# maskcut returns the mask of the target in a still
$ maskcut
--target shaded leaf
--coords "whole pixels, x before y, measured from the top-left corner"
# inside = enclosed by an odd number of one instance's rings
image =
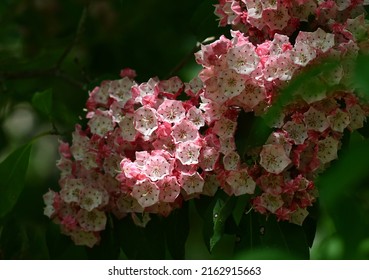
[[[188,203],[182,204],[182,208],[174,210],[163,222],[165,223],[165,228],[166,240],[169,252],[173,259],[185,259],[185,246],[189,232],[189,210]]]
[[[15,219],[11,219],[6,223],[5,223],[4,227],[1,233],[0,240],[0,251],[4,259],[23,259],[28,250],[29,242],[26,230],[26,228]]]
[[[112,219],[110,219],[108,224],[105,230],[101,232],[101,241],[98,245],[91,248],[86,247],[86,252],[90,260],[91,259],[100,260],[104,259],[107,260],[114,260],[119,258],[120,250],[119,244],[118,240],[119,240],[118,234],[114,227]]]
[[[115,228],[117,229],[119,236],[120,245],[123,251],[128,258],[129,259],[165,259],[165,236],[163,226],[159,217],[153,216],[151,220],[148,223],[145,228],[140,227],[134,224],[131,218],[127,217],[121,220],[115,222]]]
[[[343,195],[348,191],[352,191],[352,186],[356,183],[361,181],[368,173],[369,161],[369,140],[362,138],[358,133],[354,132],[351,136],[349,148],[341,152],[339,160],[335,161],[329,169],[317,179],[316,184],[320,193],[321,201],[325,207],[334,207]]]
[[[333,220],[337,233],[342,237],[345,244],[345,248],[344,257],[349,259],[356,258],[356,254],[361,241],[366,237],[369,227],[365,214],[367,206],[367,200],[361,201],[362,192],[359,188],[367,187],[369,160],[369,140],[363,138],[359,133],[355,132],[351,135],[350,143],[347,148],[340,153],[339,160],[335,161],[328,170],[317,179],[316,184],[320,193],[320,199],[322,207],[326,210]]]
[[[214,14],[214,7],[210,4],[208,0],[205,0],[200,3],[194,11],[189,23],[191,30],[194,34],[199,42],[201,42],[207,38],[212,36],[217,37],[227,32],[228,28],[223,28],[219,27]],[[217,1],[212,1],[214,5]]]
[[[219,192],[213,199],[212,203],[208,207],[204,216],[204,228],[203,232],[206,245],[210,253],[212,251],[215,245],[219,242],[223,235],[225,230],[226,221],[230,217],[235,206],[237,198],[234,196],[229,196],[223,192]]]
[[[292,102],[295,98],[295,94],[301,87],[306,85],[313,86],[316,91],[318,86],[327,87],[323,83],[319,84],[314,83],[315,78],[319,75],[323,76],[331,71],[337,67],[340,63],[340,61],[334,60],[325,60],[318,65],[304,71],[302,73],[291,80],[286,87],[281,90],[276,100],[263,117],[267,124],[274,122],[274,119],[278,118],[281,114],[286,105]]]
[[[253,113],[241,111],[239,114],[237,121],[237,129],[235,135],[235,141],[238,154],[240,155],[242,160],[245,160],[245,156],[248,151],[253,148],[259,146],[263,145],[269,136],[272,130],[265,122],[261,117],[256,117]]]
[[[260,248],[250,251],[245,251],[237,255],[236,254],[236,259],[249,260],[288,260],[295,259],[295,256],[294,256],[283,250],[274,248]]]
[[[32,225],[28,225],[30,226],[27,226],[27,233],[29,242],[28,247],[26,258],[29,259],[33,259],[44,260],[49,259],[49,254],[46,239],[45,229],[44,228]]]
[[[319,202],[315,202],[313,206],[308,208],[309,214],[305,219],[303,224],[302,226],[305,233],[307,243],[310,248],[311,248],[315,239],[317,227],[318,217],[319,206]]]
[[[32,106],[38,111],[45,116],[49,118],[53,117],[52,116],[52,103],[53,93],[52,89],[48,89],[46,90],[41,92],[37,92],[33,95],[32,100]]]
[[[0,218],[5,216],[6,214],[10,212],[16,203],[24,187],[24,183],[27,170],[31,148],[31,144],[26,144],[16,150],[7,157],[4,161],[0,163],[0,178],[2,178],[0,185]]]
[[[260,250],[262,248],[266,250],[271,250],[272,253],[275,250],[283,252],[287,256],[291,256],[297,259],[309,259],[309,248],[303,227],[286,222],[277,222],[276,217],[266,217],[256,213],[250,212],[243,217],[240,224],[239,241],[236,245],[236,250],[239,254],[243,254],[246,252],[251,252]],[[273,255],[265,258],[273,259]]]
[[[359,55],[356,61],[355,66],[355,71],[353,77],[356,88],[360,89],[364,94],[363,98],[364,97],[367,100],[369,100],[369,81],[368,77],[369,69],[369,55]]]

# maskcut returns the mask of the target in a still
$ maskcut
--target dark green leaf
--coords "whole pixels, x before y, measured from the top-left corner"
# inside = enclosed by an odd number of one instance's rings
[[[163,222],[165,223],[165,228],[166,238],[168,249],[173,259],[185,259],[185,246],[189,232],[189,210],[188,203],[185,203],[182,208],[174,210]]]
[[[238,242],[236,246],[236,250],[240,255],[250,252],[257,251],[263,248],[274,252],[274,250],[280,251],[285,253],[285,255],[292,256],[299,259],[309,259],[309,248],[304,230],[301,226],[296,225],[286,222],[277,222],[275,217],[266,217],[256,213],[251,212],[243,216],[240,225],[240,231],[238,237]],[[273,259],[273,255],[267,258]]]
[[[340,61],[332,60],[327,60],[321,62],[318,66],[308,69],[289,82],[287,86],[281,90],[276,100],[267,112],[262,118],[269,124],[274,123],[274,119],[278,119],[286,105],[290,104],[296,97],[296,92],[307,85],[313,88],[313,90],[309,92],[314,92],[317,90],[321,90],[321,87],[326,87],[326,85],[321,82],[317,82],[316,78],[318,75],[323,76],[328,74],[340,65]]]
[[[4,227],[1,233],[0,240],[0,251],[4,259],[23,259],[28,250],[29,242],[26,230],[26,228],[15,219],[11,219],[6,223],[5,223]]]
[[[206,211],[204,218],[204,229],[203,231],[206,245],[210,253],[212,251],[215,245],[219,242],[223,235],[225,230],[225,225],[227,220],[231,215],[236,203],[236,196],[229,196],[222,192],[218,192],[218,194],[214,197],[212,202]]]
[[[74,260],[84,260],[88,259],[85,248],[84,246],[76,246],[71,239],[71,238],[64,235],[60,232],[60,226],[53,223],[49,223],[45,233],[46,235],[46,243],[49,251],[49,255],[50,259],[63,260],[73,259]]]
[[[140,227],[134,224],[131,218],[127,217],[121,220],[115,222],[115,227],[118,232],[120,240],[120,245],[122,249],[126,256],[130,259],[165,259],[165,235],[162,223],[159,217],[153,216],[151,221],[149,221],[145,228]]]
[[[255,250],[249,251],[245,251],[237,255],[236,254],[236,259],[249,260],[290,260],[295,258],[294,256],[283,250],[278,249],[274,248],[264,248],[260,247]]]
[[[368,77],[369,69],[369,55],[361,55],[357,58],[355,66],[355,75],[353,76],[356,88],[360,89],[364,94],[363,97],[367,100],[369,100],[369,81]]]
[[[305,233],[306,238],[308,246],[311,248],[315,239],[316,234],[318,217],[317,214],[319,206],[319,202],[315,202],[315,203],[312,207],[308,208],[309,214],[304,221],[303,225],[302,226]]]
[[[243,160],[245,160],[245,156],[248,151],[253,148],[264,144],[270,134],[272,130],[269,126],[267,126],[265,122],[261,117],[257,117],[252,113],[247,113],[242,110],[239,114],[237,121],[237,129],[235,135],[235,140],[237,151]]]
[[[207,38],[214,36],[214,37],[218,37],[218,35],[226,33],[228,29],[218,27],[217,19],[213,12],[214,9],[208,0],[204,0],[198,5],[194,11],[189,23],[191,30],[194,34],[199,42],[201,42]],[[215,1],[214,2],[215,5]]]
[[[8,156],[4,161],[0,163],[0,178],[2,178],[0,185],[0,218],[5,216],[6,214],[10,212],[16,203],[24,187],[24,183],[27,170],[31,148],[31,144],[26,144],[15,151]]]
[[[52,101],[53,97],[53,93],[52,89],[48,89],[46,90],[41,92],[37,92],[33,95],[32,99],[32,103],[33,107],[46,117],[51,118],[52,116],[52,106],[53,102]]]
[[[361,181],[368,173],[369,159],[369,141],[362,138],[359,134],[354,132],[351,136],[350,145],[346,151],[342,151],[339,160],[335,161],[327,171],[319,177],[316,183],[320,193],[321,201],[325,207],[334,207],[344,194],[351,190],[352,186],[356,183]]]
[[[337,233],[342,237],[345,244],[345,258],[356,258],[356,253],[361,240],[367,237],[368,228],[369,226],[365,214],[367,207],[367,199],[363,190],[367,189],[369,158],[369,140],[363,138],[359,133],[355,132],[351,136],[350,143],[346,149],[340,153],[340,159],[335,161],[327,171],[319,177],[316,183],[320,193],[320,199],[322,207],[326,210],[333,220]]]
[[[101,240],[100,244],[97,245],[92,248],[86,248],[87,256],[88,254],[89,259],[94,259],[98,260],[100,259],[113,260],[118,259],[120,252],[119,241],[119,237],[116,230],[114,228],[113,221],[109,219],[109,223],[106,228],[101,234]]]
[[[44,228],[33,225],[29,225],[28,227],[27,225],[27,232],[29,243],[29,248],[26,257],[28,259],[37,259],[42,260],[49,259],[49,254],[46,239],[45,229]]]

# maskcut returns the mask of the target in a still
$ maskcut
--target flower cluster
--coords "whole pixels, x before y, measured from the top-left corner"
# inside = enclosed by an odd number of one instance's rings
[[[300,30],[304,30],[313,31],[320,27],[331,31],[336,28],[341,28],[345,23],[348,18],[355,18],[360,15],[364,14],[363,4],[368,4],[367,1],[359,0],[355,1],[345,0],[338,1],[326,0],[219,0],[219,4],[215,5],[216,8],[215,13],[220,19],[219,26],[232,25],[234,29],[237,29],[250,36],[254,42],[260,43],[267,39],[272,38],[276,33],[290,36]]]
[[[58,163],[61,174],[60,182],[61,191],[57,193],[51,190],[44,196],[46,205],[45,214],[61,225],[62,231],[71,237],[75,243],[91,247],[99,241],[99,233],[105,228],[109,211],[119,218],[131,214],[136,224],[144,226],[149,220],[148,213],[155,213],[166,216],[174,209],[180,206],[183,199],[188,199],[202,194],[213,195],[218,187],[200,170],[213,170],[217,157],[216,149],[198,131],[205,123],[202,113],[198,106],[198,96],[202,89],[197,80],[184,84],[177,76],[163,82],[152,78],[146,83],[138,84],[126,75],[120,80],[106,81],[92,91],[87,102],[87,125],[84,130],[78,124],[73,135],[72,145],[60,143],[61,158]],[[181,94],[187,97],[186,101],[175,100]]]
[[[221,1],[216,7],[216,13],[224,16],[221,21],[220,25],[244,23],[248,26],[246,34],[239,31],[231,31],[232,40],[223,36],[218,40],[202,47],[196,55],[196,61],[204,67],[199,76],[205,84],[201,107],[206,109],[205,113],[208,129],[207,133],[212,133],[220,141],[222,165],[217,169],[217,177],[223,190],[230,195],[261,193],[253,198],[252,203],[255,210],[264,214],[275,214],[279,220],[287,220],[301,225],[308,213],[307,209],[316,199],[317,193],[313,181],[336,157],[343,134],[346,129],[352,131],[362,127],[368,112],[353,92],[352,79],[353,62],[360,51],[367,51],[366,43],[369,28],[362,13],[363,7],[356,1],[342,1],[335,3],[331,1],[297,1],[296,5],[292,5],[294,1]],[[275,117],[271,125],[275,129],[262,147],[256,147],[245,154],[249,164],[237,154],[235,134],[239,111],[253,112],[262,118],[292,79],[326,63],[336,61],[335,65],[315,76],[304,80],[293,92],[288,105]],[[298,31],[299,25],[292,29],[290,25],[296,23],[295,17],[307,22],[309,15],[309,31]],[[280,15],[279,21],[269,15]],[[326,33],[321,27],[332,31]],[[306,14],[298,16],[298,11]],[[238,191],[241,185],[244,191]]]
[[[220,25],[232,24],[237,30],[231,32],[231,39],[222,36],[214,42],[203,46],[195,55],[196,62],[204,68],[190,83],[184,83],[177,77],[161,81],[155,77],[145,83],[136,84],[134,70],[123,69],[119,80],[105,81],[91,92],[87,101],[87,125],[83,128],[77,124],[71,144],[61,142],[58,166],[61,171],[60,192],[50,191],[44,195],[45,214],[61,226],[62,232],[70,236],[76,244],[92,247],[99,242],[100,232],[105,229],[108,212],[121,219],[129,214],[137,225],[146,226],[151,213],[167,216],[185,200],[204,195],[213,196],[219,187],[230,196],[250,195],[253,209],[263,214],[276,216],[278,220],[284,220],[301,225],[308,214],[307,208],[313,204],[318,194],[314,184],[315,178],[337,158],[344,132],[362,128],[369,111],[354,90],[352,82],[353,62],[359,53],[368,51],[368,25],[363,16],[363,1],[331,1],[287,0],[269,1],[247,0],[220,0],[215,12],[221,17]],[[240,115],[245,112],[250,116],[265,118],[272,131],[264,144],[249,146],[241,156],[236,146],[236,133],[244,125]],[[289,93],[288,102],[273,116],[269,112],[284,91]],[[300,78],[302,83],[287,90],[296,78]],[[309,71],[320,68],[324,70],[312,76]]]

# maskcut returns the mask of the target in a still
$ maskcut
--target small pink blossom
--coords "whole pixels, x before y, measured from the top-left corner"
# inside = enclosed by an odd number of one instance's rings
[[[227,54],[227,61],[230,68],[234,70],[239,74],[248,75],[256,69],[260,59],[259,58],[256,54],[255,51],[255,47],[250,43],[246,43],[246,44],[239,46],[238,46],[231,48]]]
[[[204,126],[205,124],[205,119],[204,119],[202,111],[194,106],[187,111],[186,118],[190,121],[199,129],[199,128]]]
[[[143,168],[145,173],[152,181],[156,181],[162,179],[171,173],[171,166],[169,162],[162,156],[158,155],[152,155],[146,160],[144,164],[144,168]]]
[[[244,89],[245,87],[245,82],[244,78],[235,71],[231,69],[229,69],[221,72],[218,77],[217,82],[219,89],[219,93],[223,95],[224,97],[229,98],[239,95]]]
[[[296,144],[303,144],[304,142],[308,137],[307,129],[305,124],[301,123],[297,123],[293,121],[287,121],[283,127],[283,131],[284,130],[288,133],[288,137]]]
[[[132,192],[131,193],[132,197],[134,197],[143,208],[148,207],[153,205],[159,201],[159,193],[160,191],[157,185],[149,180],[145,179],[136,183],[132,188]]]
[[[101,191],[97,189],[91,187],[87,187],[85,188],[79,192],[79,203],[80,207],[88,211],[90,211],[98,207],[102,204],[103,200],[103,195]]]
[[[176,143],[177,143],[196,140],[199,136],[197,127],[191,122],[187,120],[183,120],[177,124],[173,127],[172,134],[173,137]]]
[[[199,160],[199,166],[205,171],[210,171],[214,170],[216,162],[217,162],[219,156],[219,152],[216,148],[212,147],[206,147],[202,149],[201,152]]]
[[[239,196],[245,194],[253,194],[255,190],[256,185],[254,181],[248,173],[247,169],[243,169],[239,170],[231,171],[227,174],[225,179],[230,188],[229,195],[235,194],[233,195]]]
[[[224,155],[223,159],[223,163],[225,170],[229,170],[227,171],[233,170],[237,170],[239,166],[240,162],[240,157],[236,151],[232,151]]]
[[[197,172],[193,174],[180,173],[179,178],[179,182],[181,186],[185,191],[188,195],[199,193],[203,192],[204,180],[198,172]]]
[[[350,114],[341,110],[342,109],[336,109],[335,111],[330,114],[327,118],[330,124],[330,126],[334,131],[343,132],[345,128],[349,125],[351,121],[350,118]]]
[[[185,110],[181,102],[176,100],[170,100],[166,99],[159,107],[157,111],[160,116],[161,116],[163,121],[170,123],[179,123],[185,116]]]
[[[191,141],[188,141],[180,143],[179,142],[176,153],[176,158],[180,160],[182,164],[186,165],[197,164],[199,158],[201,146],[196,143],[197,142]]]
[[[235,131],[236,131],[237,123],[231,120],[226,118],[223,118],[216,122],[213,129],[213,132],[218,135],[221,139],[224,138],[228,138],[234,135]]]
[[[150,136],[158,127],[158,125],[156,111],[152,108],[145,106],[143,106],[135,111],[134,116],[135,126],[136,130],[143,134],[145,136]]]
[[[174,202],[177,197],[179,196],[181,187],[178,182],[175,176],[168,176],[163,179],[157,182],[157,184],[160,190],[159,199],[162,202]]]
[[[339,141],[330,136],[318,142],[318,157],[320,161],[324,164],[328,163],[338,157],[337,154]]]
[[[278,174],[282,172],[291,162],[290,158],[287,156],[284,148],[282,145],[268,144],[263,146],[262,150],[260,153],[260,163],[262,167],[266,170],[271,173]]]
[[[329,127],[329,123],[326,116],[323,112],[319,111],[312,107],[310,107],[308,111],[304,113],[304,121],[308,129],[317,131],[322,132],[328,128]]]
[[[263,193],[260,197],[260,199],[259,204],[266,209],[272,213],[274,213],[280,208],[284,205],[284,201],[282,199],[279,195],[273,195],[269,193]]]
[[[88,211],[84,209],[80,209],[77,215],[77,220],[82,229],[83,229],[87,231],[101,231],[105,229],[107,218],[104,212],[99,210],[95,209],[91,211]]]

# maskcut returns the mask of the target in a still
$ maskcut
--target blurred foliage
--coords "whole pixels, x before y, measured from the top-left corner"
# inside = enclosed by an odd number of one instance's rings
[[[367,169],[369,165],[369,125],[348,137],[340,158],[317,182],[321,191],[320,208],[314,207],[302,227],[285,223],[280,223],[249,211],[249,200],[247,196],[229,197],[220,192],[213,198],[202,197],[198,200],[185,203],[183,207],[173,212],[168,218],[154,217],[145,228],[137,228],[130,219],[117,220],[111,216],[100,245],[90,249],[74,245],[71,240],[60,233],[58,226],[51,223],[43,213],[42,195],[50,188],[57,189],[59,176],[56,166],[58,138],[68,139],[76,124],[84,114],[83,110],[88,91],[105,79],[117,78],[121,68],[130,67],[138,71],[137,81],[145,81],[154,75],[164,79],[176,74],[188,81],[200,70],[192,57],[198,43],[209,37],[227,34],[227,29],[218,28],[212,5],[217,1],[201,0],[182,1],[180,5],[169,0],[1,0],[0,6],[0,174],[2,179],[0,185],[0,259],[184,259],[226,259],[230,258],[249,259],[369,259],[369,194]],[[254,145],[262,144],[269,131],[263,120],[244,113],[238,121],[244,125],[237,130],[237,148],[242,156]],[[369,56],[358,59],[355,83],[364,98],[369,94],[368,74]],[[270,115],[277,114],[292,91],[318,72],[329,70],[332,65],[328,63],[299,78],[287,88]]]

